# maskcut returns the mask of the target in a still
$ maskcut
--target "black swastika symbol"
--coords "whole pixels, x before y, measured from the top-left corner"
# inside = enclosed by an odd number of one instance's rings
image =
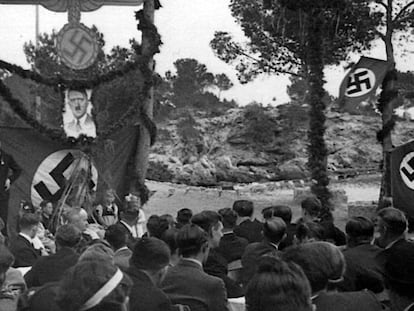
[[[348,78],[347,91],[348,94],[351,95],[363,91],[362,85],[365,85],[365,89],[369,90],[370,89],[372,88],[370,79],[369,79],[367,70],[364,70],[357,73],[356,73]],[[368,76],[366,77],[364,79],[364,76]]]
[[[402,174],[403,172],[406,177],[407,177],[410,182],[413,182],[414,178],[414,171],[413,173],[409,173],[406,167],[402,167],[401,170]],[[414,168],[414,157],[412,157],[407,163],[413,170]]]
[[[57,165],[49,174],[53,179],[59,187],[59,189],[53,195],[43,181],[41,181],[35,185],[34,184],[34,189],[38,192],[42,199],[54,202],[58,201],[62,195],[66,184],[66,179],[63,174],[69,166],[73,163],[74,159],[73,155],[69,152]]]
[[[68,42],[72,43],[73,48],[70,52],[66,47],[63,51],[65,55],[66,56],[74,61],[76,56],[78,56],[78,63],[82,63],[85,57],[87,56],[88,52],[84,47],[85,43],[91,46],[93,45],[93,43],[89,38],[82,34],[79,39],[77,39],[79,32],[77,29],[70,38]]]

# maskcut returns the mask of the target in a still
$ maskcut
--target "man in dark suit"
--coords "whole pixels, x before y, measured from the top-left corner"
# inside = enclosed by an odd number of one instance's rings
[[[286,224],[281,218],[277,217],[273,217],[265,222],[263,226],[263,233],[264,237],[262,242],[258,242],[249,244],[246,248],[241,260],[243,269],[242,274],[242,281],[245,287],[255,273],[257,269],[258,263],[260,258],[265,255],[275,255],[277,256],[279,252],[278,248],[281,241],[285,238],[286,232]]]
[[[326,219],[319,217],[322,209],[322,203],[316,196],[310,196],[301,201],[302,217],[301,221],[306,222],[314,222],[319,224],[324,230],[324,240],[333,243],[338,246],[345,245],[346,243],[346,238],[345,233],[335,226],[333,219]]]
[[[185,226],[179,230],[177,237],[177,244],[182,257],[176,266],[169,268],[165,278],[162,283],[162,288],[173,303],[177,304],[188,305],[192,311],[219,311],[228,310],[227,305],[227,297],[224,282],[219,278],[209,275],[203,271],[203,264],[207,259],[209,250],[208,233],[195,224]]]
[[[223,229],[223,235],[220,241],[217,250],[218,254],[219,253],[226,259],[228,263],[232,262],[236,260],[240,260],[249,242],[244,238],[236,236],[233,230],[236,224],[237,218],[237,214],[231,208],[225,208],[218,211],[222,217]]]
[[[343,283],[339,284],[339,288],[344,291],[357,291],[365,289],[368,289],[376,293],[381,292],[384,288],[382,277],[383,272],[377,263],[376,258],[381,251],[379,247],[371,244],[374,234],[374,223],[370,220],[364,217],[353,217],[346,223],[347,247],[342,251],[345,258],[346,266]]]
[[[223,235],[222,230],[223,228],[222,219],[219,213],[210,210],[206,210],[193,216],[191,220],[192,223],[197,225],[208,233],[209,251],[207,259],[203,265],[204,271],[208,274],[219,278],[223,280],[226,288],[228,298],[235,298],[244,296],[244,292],[241,286],[234,280],[228,276],[228,261],[216,250],[220,242]]]
[[[132,278],[133,286],[130,295],[130,311],[137,311],[141,310],[150,311],[167,311],[172,310],[172,303],[166,295],[158,286],[166,273],[170,258],[170,250],[166,243],[156,238],[150,237],[145,237],[138,241],[135,246],[133,252],[130,262],[130,266],[126,273]]]
[[[237,221],[237,225],[234,229],[234,233],[238,236],[247,239],[249,243],[260,242],[263,238],[262,234],[263,224],[256,219],[252,220],[253,216],[254,208],[252,201],[244,200],[238,200],[234,202],[232,209],[237,213],[238,217]]]
[[[383,269],[386,262],[388,254],[395,248],[402,246],[407,243],[406,237],[406,233],[408,226],[408,222],[406,217],[403,212],[395,208],[389,207],[383,209],[378,212],[376,222],[377,232],[379,236],[375,241],[375,244],[382,248],[382,251],[377,255],[376,260],[379,265]]]
[[[287,227],[286,232],[286,236],[280,244],[278,249],[282,250],[287,247],[293,245],[294,238],[296,231],[296,224],[292,223],[292,211],[289,206],[281,205],[276,205],[274,206],[270,206],[262,210],[262,214],[264,219],[266,220],[274,217],[278,217],[282,219],[285,223]]]
[[[36,250],[33,245],[32,241],[35,236],[37,232],[38,226],[41,220],[40,215],[36,214],[27,213],[22,215],[19,221],[20,231],[17,237],[11,240],[10,245],[10,250],[15,257],[15,261],[12,267],[29,267],[33,265],[41,255],[40,250]]]
[[[0,216],[2,219],[5,225],[2,231],[3,235],[7,236],[8,206],[9,196],[9,192],[11,184],[19,177],[21,173],[21,169],[17,163],[12,156],[6,153],[0,149]],[[0,143],[0,147],[1,149],[1,141]]]
[[[399,311],[414,311],[414,243],[408,242],[402,243],[397,247],[390,249],[385,264],[385,278],[391,302],[392,310]]]
[[[345,262],[342,254],[338,247],[331,243],[318,241],[318,242],[305,243],[294,247],[290,247],[280,254],[282,259],[287,262],[292,262],[300,266],[308,279],[311,286],[312,294],[312,301],[318,311],[352,311],[356,310],[373,311],[383,310],[381,305],[374,295],[369,291],[342,292],[332,291],[328,291],[328,285],[333,285],[341,279],[345,266]]]
[[[129,234],[128,230],[124,226],[118,223],[108,227],[105,233],[105,239],[111,246],[114,251],[114,263],[123,271],[127,271],[132,253],[131,249],[127,248],[127,242]]]
[[[66,270],[73,266],[77,263],[79,256],[75,249],[81,238],[81,231],[73,225],[66,224],[58,228],[55,237],[57,252],[49,256],[42,257],[37,260],[30,271],[25,274],[24,278],[28,287],[35,287],[44,285],[46,283],[59,281],[62,277]]]

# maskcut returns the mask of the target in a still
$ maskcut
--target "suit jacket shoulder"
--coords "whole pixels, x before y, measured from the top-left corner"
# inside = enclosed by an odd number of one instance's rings
[[[315,304],[318,311],[351,311],[358,310],[371,311],[375,311],[382,310],[382,307],[380,303],[373,294],[369,291],[358,291],[356,292],[342,292],[322,293],[312,302]]]
[[[10,250],[15,257],[15,261],[12,267],[25,267],[32,266],[40,256],[40,251],[35,249],[30,243],[30,242],[23,237],[19,235],[11,241],[10,246]]]
[[[227,310],[227,297],[224,282],[219,278],[209,275],[203,271],[202,267],[193,262],[185,260],[181,260],[175,267],[171,267],[168,271],[162,285],[163,290],[174,304],[179,304],[188,305],[192,311],[220,311]]]
[[[148,276],[143,272],[139,270],[134,267],[130,267],[127,272],[127,273],[131,278],[133,282],[133,286],[131,290],[130,299],[130,310],[133,311],[139,310],[152,311],[168,311],[172,310],[172,303],[163,291],[154,285]]]

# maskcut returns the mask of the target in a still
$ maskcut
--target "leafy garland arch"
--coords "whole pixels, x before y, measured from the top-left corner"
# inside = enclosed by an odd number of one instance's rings
[[[156,80],[155,76],[149,66],[151,58],[158,52],[161,44],[161,39],[156,27],[153,23],[146,18],[142,10],[136,12],[135,17],[138,22],[138,28],[146,36],[150,39],[150,52],[146,55],[139,55],[139,60],[132,62],[127,62],[121,69],[113,70],[103,75],[97,75],[91,79],[85,80],[66,79],[60,75],[49,77],[45,77],[31,70],[26,70],[16,65],[0,60],[0,68],[20,76],[25,79],[30,79],[37,83],[54,88],[62,92],[66,88],[94,88],[102,84],[110,82],[117,78],[121,77],[128,73],[138,69],[141,71],[144,78],[144,84],[137,96],[135,100],[116,122],[112,124],[106,129],[102,131],[98,130],[96,139],[82,134],[79,138],[67,137],[62,129],[53,129],[41,123],[30,114],[19,99],[15,98],[9,88],[0,79],[0,94],[9,104],[13,111],[29,125],[42,134],[54,140],[58,140],[64,143],[68,143],[76,145],[88,146],[93,143],[104,140],[117,131],[122,129],[128,119],[139,113],[143,124],[149,131],[152,145],[155,141],[156,133],[156,125],[143,109],[143,105],[139,105],[149,96],[150,89],[155,86]]]

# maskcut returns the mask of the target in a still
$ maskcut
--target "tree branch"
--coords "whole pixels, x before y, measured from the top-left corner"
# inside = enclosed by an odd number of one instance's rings
[[[410,6],[414,5],[414,1],[411,1],[403,7],[393,20],[393,22],[400,22],[399,19],[409,8]]]
[[[379,4],[381,6],[387,11],[388,11],[388,6],[383,2],[381,1],[383,0],[376,0],[375,3]]]
[[[279,68],[274,65],[273,64],[266,61],[266,66],[267,66],[273,70],[278,73],[293,75],[294,76],[303,78],[304,77],[303,75],[292,72],[285,70]],[[263,63],[263,60],[258,59],[249,54],[248,54],[235,45],[232,44],[234,49],[237,50],[237,53],[246,57],[251,60],[252,60],[257,63]]]

